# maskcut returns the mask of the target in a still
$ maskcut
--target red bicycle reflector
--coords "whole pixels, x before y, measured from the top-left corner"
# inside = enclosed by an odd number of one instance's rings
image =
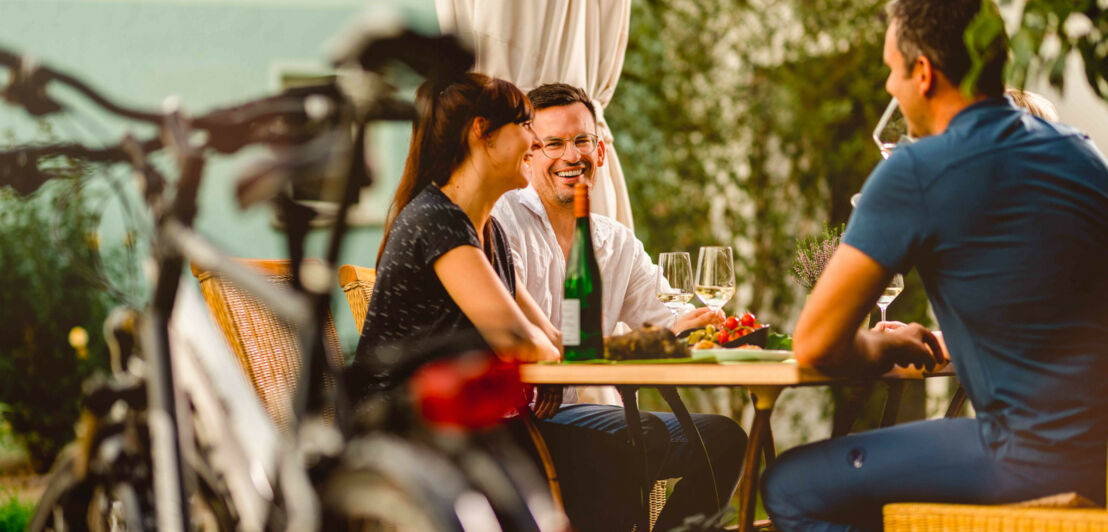
[[[415,373],[410,381],[413,397],[423,417],[432,424],[471,429],[482,429],[501,423],[505,416],[513,413],[528,403],[525,386],[521,383],[518,364],[505,362],[489,352],[470,352],[455,357],[426,364]]]

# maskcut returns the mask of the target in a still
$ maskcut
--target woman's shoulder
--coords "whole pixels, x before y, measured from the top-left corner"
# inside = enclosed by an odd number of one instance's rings
[[[420,192],[401,212],[397,218],[397,222],[414,229],[427,229],[436,230],[445,227],[455,228],[464,227],[469,223],[468,218],[463,211],[448,198],[436,187],[432,185]]]
[[[466,214],[436,187],[430,186],[412,200],[397,217],[390,233],[386,255],[391,247],[398,251],[403,250],[428,258],[435,258],[457,246],[464,245],[481,246],[471,222]]]

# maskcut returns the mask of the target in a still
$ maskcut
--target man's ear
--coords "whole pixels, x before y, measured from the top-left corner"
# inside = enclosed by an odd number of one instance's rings
[[[596,166],[600,167],[604,166],[606,155],[606,145],[602,139],[598,139],[597,154],[597,162]]]
[[[919,54],[913,66],[913,76],[916,80],[919,93],[921,97],[926,97],[932,95],[935,88],[935,71],[931,62],[925,55]]]

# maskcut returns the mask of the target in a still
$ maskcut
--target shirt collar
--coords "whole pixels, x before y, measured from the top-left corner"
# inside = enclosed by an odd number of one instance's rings
[[[529,185],[520,191],[519,195],[521,204],[549,226],[551,226],[548,215],[541,200],[533,186]],[[597,216],[594,212],[590,217],[593,232],[593,236],[596,241],[594,247],[604,249],[612,237],[612,229],[609,224],[597,223]]]
[[[1002,97],[995,97],[987,98],[969,105],[957,113],[948,124],[946,131],[956,131],[973,129],[978,122],[985,116],[991,112],[1000,109],[1010,109],[1014,108],[1014,104],[1010,98],[1006,95]]]
[[[520,191],[520,200],[521,204],[533,213],[541,218],[547,218],[545,208],[542,203],[541,200],[533,186],[529,185]]]

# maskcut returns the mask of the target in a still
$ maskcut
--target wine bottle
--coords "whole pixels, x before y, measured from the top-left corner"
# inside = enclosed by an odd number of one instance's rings
[[[575,232],[566,269],[561,326],[566,361],[598,359],[604,357],[602,305],[602,282],[593,247],[589,211],[588,187],[582,181],[575,184],[574,209],[576,220]]]

